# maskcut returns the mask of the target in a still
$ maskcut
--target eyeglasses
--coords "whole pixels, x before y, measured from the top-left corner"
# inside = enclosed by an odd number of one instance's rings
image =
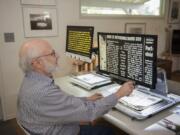
[[[48,54],[36,57],[35,59],[38,59],[42,57],[50,56],[55,57],[56,55],[56,54],[55,50],[52,50],[52,52]]]

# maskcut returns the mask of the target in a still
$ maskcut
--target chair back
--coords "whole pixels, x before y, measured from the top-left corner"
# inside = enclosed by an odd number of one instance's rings
[[[17,123],[22,130],[23,130],[26,135],[32,135],[23,127],[22,126],[17,120]]]

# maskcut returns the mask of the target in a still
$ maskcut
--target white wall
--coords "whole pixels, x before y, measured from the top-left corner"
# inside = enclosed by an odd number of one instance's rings
[[[0,82],[1,80],[0,86],[1,98],[3,95],[3,103],[6,105],[3,107],[4,111],[4,115],[5,119],[7,119],[15,117],[16,109],[16,101],[18,92],[23,75],[20,70],[18,66],[18,52],[19,48],[23,41],[30,38],[24,38],[23,26],[22,7],[19,0],[0,0],[0,59],[1,65],[0,69],[2,74],[0,74]],[[70,59],[64,55],[65,50],[66,32],[66,25],[90,25],[95,27],[95,37],[97,32],[124,32],[125,23],[130,22],[146,22],[146,33],[150,34],[154,34],[158,35],[158,54],[164,51],[165,45],[165,19],[125,19],[99,18],[101,19],[95,18],[81,18],[79,14],[79,0],[57,0],[57,9],[58,25],[59,33],[57,37],[44,37],[44,39],[47,39],[60,54],[60,58],[61,72],[57,75],[65,75],[71,72],[72,67]],[[15,43],[4,43],[3,36],[3,32],[15,32]],[[96,36],[95,39],[96,42]]]
[[[3,88],[3,87],[2,83],[3,85],[2,79],[1,75],[2,76],[1,70],[2,72],[1,67],[1,60],[0,62],[0,120],[4,119],[3,118],[3,113],[2,106],[3,105],[2,102],[3,95],[2,97],[3,93],[2,95],[3,90],[2,92]]]
[[[0,79],[1,83],[0,84],[1,96],[5,105],[3,109],[5,114],[4,115],[5,119],[7,119],[15,117],[16,107],[16,101],[18,92],[23,75],[21,71],[18,66],[18,52],[20,45],[21,47],[22,42],[30,38],[24,38],[23,23],[22,10],[20,2],[20,0],[1,0],[0,3],[0,35],[0,60],[1,64],[0,71],[1,69]],[[63,75],[68,74],[70,70],[71,72],[71,67],[69,62],[65,56],[63,55],[65,48],[65,43],[64,34],[59,33],[59,36],[46,38],[45,39],[49,40],[57,51],[62,54],[61,57],[60,61],[61,67],[62,72],[58,75]],[[3,34],[5,32],[14,32],[15,34],[15,42],[13,43],[4,43]],[[64,29],[61,21],[59,21],[59,27],[60,31],[64,31],[63,33],[65,32],[65,27]],[[61,17],[58,16],[59,20],[62,20]],[[57,10],[62,13],[62,11]]]

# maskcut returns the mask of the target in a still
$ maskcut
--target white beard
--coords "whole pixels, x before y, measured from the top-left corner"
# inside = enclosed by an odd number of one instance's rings
[[[55,72],[59,71],[59,67],[57,63],[57,65],[54,65],[50,63],[45,60],[44,59],[44,64],[46,72],[51,74]]]

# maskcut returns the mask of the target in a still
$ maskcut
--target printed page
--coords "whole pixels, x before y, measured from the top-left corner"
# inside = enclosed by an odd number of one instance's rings
[[[154,124],[146,128],[145,131],[149,131],[150,132],[154,135],[160,135],[158,134],[167,135],[180,135],[180,115],[179,115],[175,113],[176,114],[172,114],[168,116]]]

